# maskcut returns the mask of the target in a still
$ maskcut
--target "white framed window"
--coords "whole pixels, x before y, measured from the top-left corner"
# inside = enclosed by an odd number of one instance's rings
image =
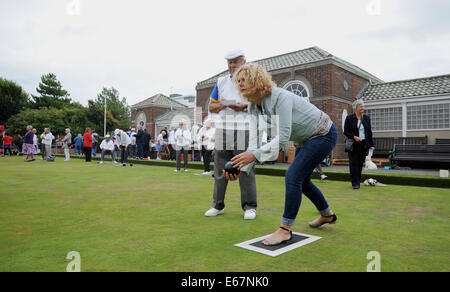
[[[443,104],[435,104],[413,105],[407,105],[407,129],[410,130],[445,129],[450,129],[450,103],[445,103]]]
[[[371,120],[372,131],[402,131],[402,107],[390,107],[388,108],[369,109],[365,110],[365,114],[369,115]]]
[[[293,80],[293,81],[288,82],[283,88],[301,97],[303,97],[307,99],[309,102],[309,99],[310,95],[309,90],[305,83],[304,83],[301,81],[297,80]]]

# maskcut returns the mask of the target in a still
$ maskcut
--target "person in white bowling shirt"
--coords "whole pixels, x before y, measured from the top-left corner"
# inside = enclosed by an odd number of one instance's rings
[[[191,134],[188,128],[187,127],[187,123],[183,120],[179,123],[179,127],[177,130],[175,134],[176,146],[176,168],[175,172],[179,172],[181,167],[181,154],[183,154],[184,162],[184,170],[188,172],[188,151],[190,150],[191,138]]]

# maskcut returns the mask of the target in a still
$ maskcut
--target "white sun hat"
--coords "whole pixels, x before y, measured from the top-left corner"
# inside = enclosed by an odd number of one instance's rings
[[[238,49],[230,51],[226,54],[225,59],[228,60],[234,59],[241,56],[244,57],[245,57],[245,55],[243,51]]]

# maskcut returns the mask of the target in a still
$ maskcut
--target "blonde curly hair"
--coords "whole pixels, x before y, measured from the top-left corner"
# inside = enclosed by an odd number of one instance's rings
[[[247,84],[249,92],[247,94],[248,96],[244,98],[253,103],[258,103],[264,97],[270,94],[272,90],[276,85],[272,78],[259,64],[253,63],[249,63],[242,66],[235,72],[234,77],[234,83],[240,92],[239,84],[239,80],[244,79]]]

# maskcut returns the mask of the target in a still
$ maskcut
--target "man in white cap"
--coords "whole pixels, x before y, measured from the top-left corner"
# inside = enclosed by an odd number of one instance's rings
[[[136,137],[136,133],[135,128],[132,128],[129,134],[128,134],[131,140],[131,144],[129,146],[129,152],[128,150],[129,157],[134,158],[136,158],[137,152]]]
[[[248,146],[249,132],[249,126],[247,116],[247,108],[248,102],[241,97],[233,81],[232,76],[236,70],[246,63],[244,52],[240,50],[235,50],[228,53],[225,57],[228,67],[229,74],[219,78],[210,97],[210,103],[209,110],[216,129],[215,140],[215,144],[216,150],[214,156],[214,177],[215,181],[212,206],[204,215],[208,217],[211,217],[223,214],[225,206],[224,201],[228,180],[223,174],[223,170],[225,165],[232,157],[246,151]],[[257,201],[256,193],[255,172],[253,167],[248,174],[241,175],[239,179],[241,194],[241,206],[244,211],[244,220],[250,220],[255,219],[256,215]]]
[[[115,160],[114,146],[114,142],[111,139],[110,135],[106,135],[105,138],[100,145],[101,153],[101,159],[100,164],[103,164],[104,160],[104,156],[107,154],[110,154],[112,158],[113,163],[117,163]]]
[[[120,129],[116,129],[114,133],[115,133],[116,137],[116,144],[119,148],[121,152],[121,162],[123,166],[127,166],[126,165],[128,161],[128,147],[131,143],[131,140],[127,133],[123,131]]]

